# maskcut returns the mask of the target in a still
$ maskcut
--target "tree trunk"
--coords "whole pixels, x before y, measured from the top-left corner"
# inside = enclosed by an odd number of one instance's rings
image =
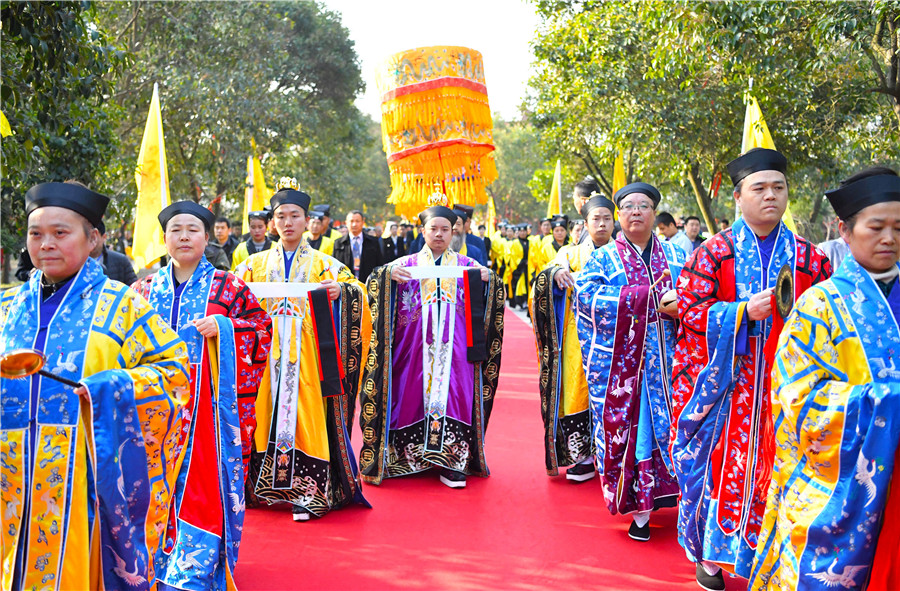
[[[818,227],[816,223],[822,211],[823,204],[827,199],[823,196],[815,202],[813,210],[806,231],[803,235],[809,239],[818,242],[823,241],[817,239],[822,238],[822,230]],[[824,241],[830,238],[825,230]]]
[[[0,249],[0,256],[2,256],[2,273],[0,273],[0,283],[7,285],[11,282],[11,257],[9,253],[4,249]]]
[[[711,201],[699,175],[699,163],[695,159],[689,162],[688,178],[695,195],[701,213],[711,234],[715,234],[717,230],[715,223],[715,218],[712,213],[711,206]]]

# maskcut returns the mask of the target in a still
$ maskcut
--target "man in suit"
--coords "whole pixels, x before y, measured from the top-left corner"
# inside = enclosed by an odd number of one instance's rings
[[[232,256],[234,251],[240,243],[240,240],[231,234],[231,222],[225,217],[220,217],[216,219],[214,226],[214,235],[210,239],[209,243],[214,243],[220,246],[223,250],[227,258],[228,265],[227,269],[230,270],[231,266]]]
[[[346,222],[349,231],[347,235],[342,237],[335,241],[333,249],[333,256],[350,269],[359,280],[365,282],[373,269],[383,264],[383,258],[380,239],[363,233],[365,219],[363,213],[357,209],[347,213]]]
[[[125,255],[114,251],[107,248],[105,244],[107,237],[107,231],[104,222],[101,220],[97,226],[100,236],[98,244],[89,255],[99,262],[109,278],[123,283],[129,286],[138,280],[130,259]]]
[[[388,236],[382,238],[383,245],[384,263],[388,263],[405,255],[406,251],[403,238],[398,233],[399,228],[397,222],[387,221],[388,232]]]

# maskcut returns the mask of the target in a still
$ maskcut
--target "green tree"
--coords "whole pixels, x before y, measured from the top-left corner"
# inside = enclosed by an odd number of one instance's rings
[[[792,168],[791,177],[820,178],[832,183],[847,163],[847,153],[883,157],[896,153],[898,133],[884,124],[883,108],[864,87],[871,84],[868,63],[855,57],[850,43],[828,43],[835,35],[810,34],[820,13],[845,3],[735,2],[579,2],[538,2],[545,23],[534,47],[537,60],[528,105],[548,156],[571,154],[609,190],[613,157],[620,146],[626,148],[629,180],[640,178],[661,187],[669,206],[686,211],[699,209],[711,225],[716,214],[730,217],[733,210],[727,178],[720,198],[715,201],[707,188],[714,175],[739,153],[744,115],[743,95],[754,78],[754,89],[778,148],[787,154]],[[808,221],[821,207],[821,186],[801,195],[794,191],[795,218]],[[854,24],[859,32],[875,26],[871,19]]]
[[[100,191],[106,191],[104,165],[115,153],[117,142],[115,131],[118,112],[108,100],[116,80],[126,62],[125,54],[113,47],[107,33],[95,23],[95,8],[87,2],[4,2],[0,3],[3,32],[0,42],[0,107],[8,119],[14,134],[4,139],[2,145],[2,198],[0,208],[2,245],[6,253],[15,253],[24,241],[24,195],[28,188],[42,182],[76,179]]]
[[[494,154],[499,177],[490,186],[488,190],[493,197],[498,218],[506,218],[512,222],[529,221],[542,217],[546,211],[550,188],[552,183],[553,167],[549,167],[540,150],[540,138],[532,123],[523,120],[515,121],[504,121],[495,115],[493,135],[496,148]],[[549,178],[545,174],[533,180],[537,171],[545,172],[549,169]]]
[[[382,147],[380,124],[366,115],[367,139],[361,146],[360,165],[347,168],[334,184],[324,190],[322,201],[331,203],[335,219],[342,220],[349,210],[358,209],[366,214],[369,225],[388,219],[395,219],[394,207],[386,202],[391,192],[390,175],[386,157]],[[320,200],[314,196],[314,201]]]
[[[352,101],[363,88],[356,53],[339,16],[310,1],[255,3],[233,2],[169,3],[140,1],[103,3],[99,16],[134,57],[134,65],[117,87],[115,97],[127,114],[119,131],[122,141],[119,176],[126,205],[133,203],[135,188],[131,180],[153,84],[158,82],[163,116],[172,198],[214,202],[231,217],[242,208],[247,154],[254,138],[271,187],[282,176],[294,176],[312,196],[330,192],[347,169],[358,167],[361,147],[370,139],[366,124]]]

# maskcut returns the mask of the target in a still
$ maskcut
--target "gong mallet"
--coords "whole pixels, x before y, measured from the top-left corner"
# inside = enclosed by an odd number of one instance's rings
[[[649,286],[651,291],[665,278],[671,275],[671,273],[669,269],[665,269],[662,273],[660,277],[653,283]]]
[[[0,355],[0,377],[8,379],[21,379],[36,374],[57,381],[74,389],[81,388],[82,384],[54,374],[41,368],[46,364],[46,357],[39,351],[35,349],[24,348],[13,350]]]

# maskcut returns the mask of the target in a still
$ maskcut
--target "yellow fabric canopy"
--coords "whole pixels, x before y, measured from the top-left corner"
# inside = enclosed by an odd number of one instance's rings
[[[427,206],[428,196],[436,191],[444,192],[453,204],[485,204],[488,199],[485,187],[498,177],[493,157],[492,121],[485,83],[482,57],[479,52],[465,47],[438,46],[414,49],[393,55],[382,64],[377,72],[376,83],[382,98],[382,138],[390,169],[392,190],[387,203],[394,203],[397,214],[411,219]]]

